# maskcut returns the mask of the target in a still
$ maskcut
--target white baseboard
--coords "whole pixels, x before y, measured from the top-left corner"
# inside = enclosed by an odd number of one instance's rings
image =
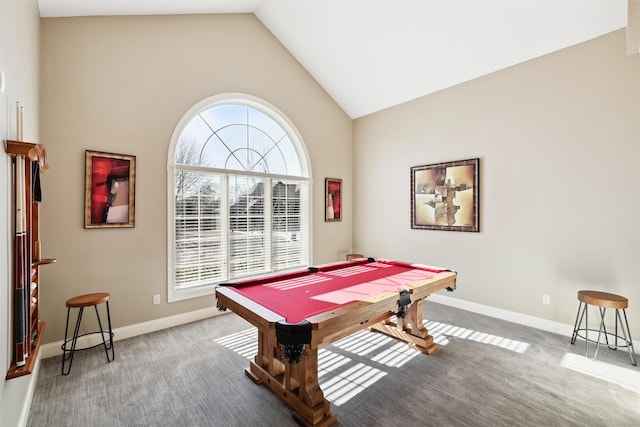
[[[224,313],[219,311],[216,306],[166,317],[113,329],[114,341],[121,340],[149,333],[184,324],[212,317]],[[40,358],[46,358],[58,356],[62,354],[61,348],[63,341],[59,341],[42,345],[40,349]],[[98,344],[101,339],[99,334],[97,335],[87,335],[78,339],[78,347],[86,347]]]
[[[34,366],[28,386],[27,395],[21,413],[19,426],[26,426],[28,419],[31,405],[35,391],[38,376],[40,368],[40,364],[41,354],[39,353],[36,357]]]
[[[35,360],[31,374],[17,377],[10,380],[5,380],[3,387],[2,400],[0,400],[0,412],[2,416],[0,420],[0,425],[4,426],[23,427],[27,425],[31,404],[35,390],[40,367],[40,353],[35,355]]]
[[[437,294],[431,294],[428,299],[430,301],[499,319],[563,335],[571,337],[573,330],[573,325],[565,324],[515,312],[459,299]]]
[[[572,336],[574,325],[561,323],[515,312],[459,299],[437,294],[431,294],[427,300],[434,302],[472,312],[530,327],[570,337]],[[632,337],[632,341],[640,342],[640,338]]]

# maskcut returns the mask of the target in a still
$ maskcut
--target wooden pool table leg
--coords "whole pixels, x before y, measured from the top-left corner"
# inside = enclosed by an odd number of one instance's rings
[[[257,384],[265,384],[282,400],[286,402],[294,409],[293,417],[301,426],[325,427],[335,423],[337,416],[331,412],[330,403],[326,400],[318,382],[318,349],[305,346],[306,353],[298,363],[290,363],[280,357],[280,352],[273,337],[258,330],[258,353],[245,371],[246,375]]]
[[[293,417],[300,424],[306,426],[328,426],[336,421],[336,415],[331,412],[330,403],[324,398],[324,394],[319,385],[318,380],[318,348],[307,345],[305,347],[306,352],[298,364],[285,363],[287,367],[299,384],[297,396],[300,401],[289,402],[295,410]]]
[[[421,298],[409,304],[405,318],[397,318],[396,323],[389,320],[370,326],[370,330],[374,330],[407,342],[419,350],[427,354],[431,354],[438,350],[438,345],[433,342],[433,338],[429,333],[423,322],[423,299]]]

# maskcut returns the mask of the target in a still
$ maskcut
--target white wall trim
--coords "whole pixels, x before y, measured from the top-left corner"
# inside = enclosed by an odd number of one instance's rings
[[[26,397],[20,416],[19,425],[23,427],[27,425],[31,405],[35,391],[38,376],[40,368],[41,352],[39,352],[37,356],[31,376],[29,380]]]
[[[572,336],[573,325],[565,324],[515,312],[451,297],[435,294],[431,294],[428,299],[430,301],[499,319],[551,332],[567,336]]]
[[[507,321],[522,325],[531,327],[566,336],[571,338],[573,331],[573,324],[566,324],[536,317],[494,307],[463,300],[438,294],[433,294],[429,296],[428,300],[434,302],[472,312]],[[640,342],[640,338],[632,337],[632,341]],[[577,312],[577,303],[576,305],[576,314]]]

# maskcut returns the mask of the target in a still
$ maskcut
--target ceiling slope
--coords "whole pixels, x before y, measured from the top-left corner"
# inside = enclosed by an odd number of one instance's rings
[[[254,13],[351,118],[358,118],[423,96],[522,62],[602,35],[625,27],[627,20],[627,0],[68,0],[38,0],[41,16],[136,15],[200,13]]]

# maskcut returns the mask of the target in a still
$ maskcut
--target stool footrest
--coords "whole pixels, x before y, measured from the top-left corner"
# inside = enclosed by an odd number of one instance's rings
[[[606,344],[610,349],[614,350],[618,348],[624,348],[631,347],[632,343],[627,339],[619,335],[617,335],[611,332],[602,332],[600,341],[594,339],[588,338],[586,332],[583,336],[580,332],[582,331],[591,332],[598,336],[599,330],[597,329],[591,329],[579,328],[574,331],[575,337],[580,338],[591,343],[598,344]],[[610,344],[609,338],[613,338],[617,342],[614,345]],[[617,341],[620,341],[624,342],[624,345],[618,344]]]
[[[103,339],[110,340],[116,335],[113,332],[109,333],[109,331],[96,331],[94,332],[90,332],[77,336],[77,339],[80,339],[82,337],[94,335],[102,335]],[[73,351],[78,351],[89,350],[103,345],[102,341],[95,344],[79,348],[77,346]],[[74,339],[70,338],[65,341],[61,346],[62,351],[72,351],[66,344],[73,343]],[[108,348],[110,349],[110,345]]]

